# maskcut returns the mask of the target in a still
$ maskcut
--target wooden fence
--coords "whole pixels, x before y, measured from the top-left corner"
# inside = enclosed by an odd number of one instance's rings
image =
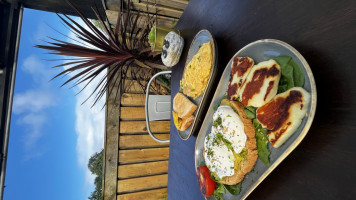
[[[132,3],[133,13],[137,13],[137,10],[139,10],[150,13],[150,14],[157,13],[157,24],[163,26],[171,28],[176,24],[183,12],[189,1],[187,0],[133,0]],[[107,0],[106,2],[108,10],[106,12],[110,24],[115,25],[116,23],[120,2],[122,0]],[[140,15],[143,17],[148,16],[143,13]]]

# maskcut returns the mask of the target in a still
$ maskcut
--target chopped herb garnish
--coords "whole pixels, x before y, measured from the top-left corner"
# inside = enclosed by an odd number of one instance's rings
[[[231,115],[227,115],[227,117],[233,117]]]
[[[216,135],[216,139],[220,141],[222,141],[223,137],[224,136],[220,133],[217,133]]]
[[[207,153],[209,157],[213,156],[213,152],[214,153],[212,149],[208,149],[208,152]]]
[[[226,145],[229,150],[233,151],[232,143],[226,139],[225,139],[221,133],[217,133],[214,142],[215,142],[216,139],[217,144],[220,140],[221,141]]]
[[[213,122],[213,126],[216,127],[220,126],[222,123],[222,119],[220,116]]]
[[[222,140],[229,150],[233,151],[233,148],[231,142],[227,140],[224,138],[222,139],[224,140]]]

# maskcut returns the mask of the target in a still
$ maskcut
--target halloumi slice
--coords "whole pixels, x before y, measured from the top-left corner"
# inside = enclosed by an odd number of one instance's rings
[[[242,87],[240,91],[240,97],[241,103],[245,106],[250,106],[259,107],[263,105],[267,102],[271,100],[277,93],[279,81],[281,76],[281,70],[279,64],[275,61],[271,59],[267,61],[261,62],[253,67],[247,77],[245,83]]]
[[[268,137],[273,147],[279,147],[297,130],[306,114],[310,101],[310,94],[304,89],[300,87],[293,87],[285,92],[277,95],[270,101],[261,107],[257,109],[256,114],[257,120],[261,123],[262,127],[269,129],[270,131],[267,132]]]
[[[239,96],[239,92],[243,85],[245,81],[247,76],[254,65],[254,60],[248,57],[234,57],[233,60],[231,67],[230,79],[228,88],[227,93],[227,98],[230,100],[236,100]]]

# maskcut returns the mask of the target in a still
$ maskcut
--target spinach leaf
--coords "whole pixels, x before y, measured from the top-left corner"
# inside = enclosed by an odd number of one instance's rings
[[[293,68],[291,65],[286,65],[282,67],[281,68],[281,77],[282,75],[285,79],[286,80],[288,89],[294,87],[294,83]]]
[[[298,64],[292,59],[291,58],[290,65],[294,66],[293,67],[293,71],[294,85],[296,87],[303,87],[304,85],[305,79],[304,74],[302,70]]]
[[[242,182],[239,183],[235,185],[224,185],[225,189],[229,191],[232,195],[236,195],[240,194],[242,185]]]
[[[225,191],[223,184],[222,184],[218,182],[217,183],[216,187],[212,195],[214,197],[215,197],[216,200],[223,200],[222,195],[223,193],[224,195]]]
[[[282,76],[281,76],[278,88],[278,93],[281,93],[288,90],[288,81],[286,77]]]
[[[270,152],[267,146],[268,144],[267,134],[267,129],[261,127],[263,126],[255,119],[253,120],[253,125],[255,129],[255,133],[257,145],[258,155],[259,159],[266,165],[268,166],[270,163],[269,158]]]
[[[279,93],[285,92],[287,90],[293,87],[300,86],[298,87],[303,87],[304,83],[305,80],[303,71],[300,67],[291,57],[287,56],[280,56],[278,57],[272,58],[280,65],[281,69],[281,78],[279,83],[278,92]]]
[[[252,106],[249,106],[244,108],[244,112],[248,118],[252,119],[256,118],[256,110],[258,109]]]

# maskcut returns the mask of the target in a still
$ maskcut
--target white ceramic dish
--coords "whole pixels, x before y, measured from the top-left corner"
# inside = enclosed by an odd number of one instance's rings
[[[267,166],[258,159],[253,171],[249,172],[247,177],[243,179],[241,193],[236,196],[231,195],[227,190],[223,198],[227,200],[244,199],[275,169],[298,145],[303,139],[307,133],[311,125],[315,115],[317,98],[316,87],[312,72],[307,62],[299,52],[287,43],[278,40],[270,39],[265,39],[253,42],[247,45],[237,52],[233,57],[240,57],[249,56],[257,63],[264,61],[277,56],[291,56],[303,70],[305,77],[305,82],[304,87],[311,95],[311,101],[307,113],[307,117],[304,117],[301,124],[295,133],[279,148],[274,148],[269,144],[269,148],[271,152],[270,157],[270,166]],[[204,142],[205,136],[210,133],[213,121],[214,107],[218,105],[225,94],[229,83],[231,66],[233,58],[231,58],[223,73],[208,110],[196,141],[195,164],[196,170],[204,160],[203,155]],[[207,199],[214,199],[212,196]]]

